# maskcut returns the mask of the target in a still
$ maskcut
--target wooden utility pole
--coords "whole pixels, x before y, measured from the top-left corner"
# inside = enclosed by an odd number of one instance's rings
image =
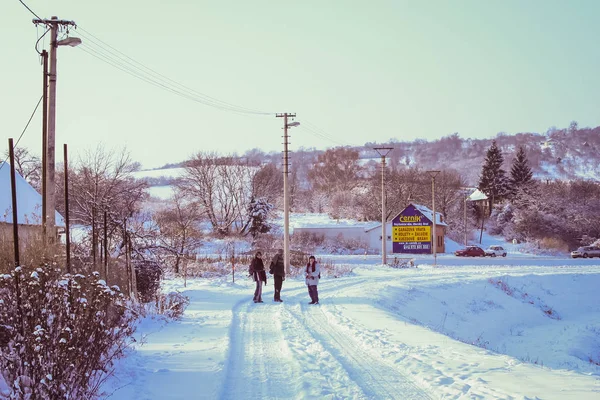
[[[64,186],[65,216],[65,233],[66,255],[66,260],[67,272],[71,275],[71,265],[70,242],[70,229],[69,206],[69,186],[68,163],[68,151],[67,144],[64,144],[64,178],[65,182]]]
[[[393,148],[389,147],[377,147],[373,149],[376,150],[381,157],[381,196],[382,206],[381,204],[382,212],[381,218],[382,224],[382,264],[385,265],[387,264],[387,238],[386,225],[387,219],[386,202],[385,179],[386,157]]]
[[[16,176],[14,164],[15,164],[13,138],[8,138],[9,152],[10,168],[11,186],[12,208],[13,230],[14,258],[15,267],[19,267],[20,263],[19,245],[18,222],[17,194],[16,189]]]
[[[286,274],[290,274],[290,262],[289,239],[289,191],[288,182],[289,166],[288,143],[288,128],[298,126],[300,122],[294,122],[288,123],[288,118],[296,118],[296,113],[279,113],[275,116],[284,118],[284,132],[283,171],[284,199],[284,261]]]

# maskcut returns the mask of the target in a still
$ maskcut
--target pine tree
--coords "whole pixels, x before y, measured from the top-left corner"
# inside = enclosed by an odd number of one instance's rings
[[[507,194],[507,179],[505,170],[502,169],[502,165],[504,160],[501,152],[494,140],[486,155],[479,182],[478,189],[488,197],[490,213],[495,202],[500,198]]]
[[[510,189],[509,189],[512,195],[516,195],[521,190],[525,190],[531,186],[533,175],[531,169],[528,165],[528,161],[524,150],[522,146],[520,146],[512,164],[509,181]]]
[[[267,222],[269,213],[274,206],[268,202],[267,199],[261,197],[256,199],[253,198],[247,208],[249,225],[248,231],[256,241],[257,236],[262,233],[266,233],[270,231],[271,227]]]

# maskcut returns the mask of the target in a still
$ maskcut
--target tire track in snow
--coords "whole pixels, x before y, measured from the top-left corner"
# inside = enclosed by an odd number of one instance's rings
[[[347,372],[349,377],[359,386],[368,398],[379,399],[427,399],[431,398],[425,391],[417,386],[392,363],[387,361],[373,349],[368,349],[359,341],[353,338],[348,330],[343,330],[338,327],[343,324],[335,323],[335,315],[324,312],[328,305],[313,306],[301,304],[299,312],[300,316],[289,314],[298,319],[299,324],[304,326],[315,337],[325,350],[334,356]]]
[[[299,395],[300,389],[299,367],[292,356],[283,335],[280,321],[281,305],[268,303],[256,304],[244,300],[235,306],[229,335],[230,347],[226,367],[226,374],[220,398],[225,399],[234,399],[303,398]]]

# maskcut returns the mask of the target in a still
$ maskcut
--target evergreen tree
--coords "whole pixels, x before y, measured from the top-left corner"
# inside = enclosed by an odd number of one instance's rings
[[[509,189],[512,195],[516,195],[520,190],[525,190],[533,184],[532,179],[533,175],[531,169],[528,165],[528,161],[523,147],[520,146],[512,164],[509,181],[510,188]]]
[[[502,165],[504,160],[501,152],[494,139],[491,146],[488,150],[484,162],[478,186],[478,189],[488,197],[490,213],[496,201],[507,194],[507,189],[508,185],[506,173],[502,168]]]
[[[247,208],[249,225],[248,231],[256,241],[257,236],[262,233],[266,233],[270,231],[271,227],[268,223],[268,216],[273,207],[266,199],[261,197],[256,199],[253,198]]]

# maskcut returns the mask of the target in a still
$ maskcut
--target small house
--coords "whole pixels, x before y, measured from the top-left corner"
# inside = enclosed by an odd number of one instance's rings
[[[36,235],[41,235],[42,213],[42,196],[19,174],[15,171],[15,177],[17,200],[17,219],[19,227],[19,240],[25,240]],[[8,238],[12,242],[13,222],[12,197],[10,171],[10,166],[6,161],[0,164],[0,237]],[[56,234],[58,238],[58,228],[65,228],[65,223],[63,217],[56,210],[55,213],[57,232]]]

